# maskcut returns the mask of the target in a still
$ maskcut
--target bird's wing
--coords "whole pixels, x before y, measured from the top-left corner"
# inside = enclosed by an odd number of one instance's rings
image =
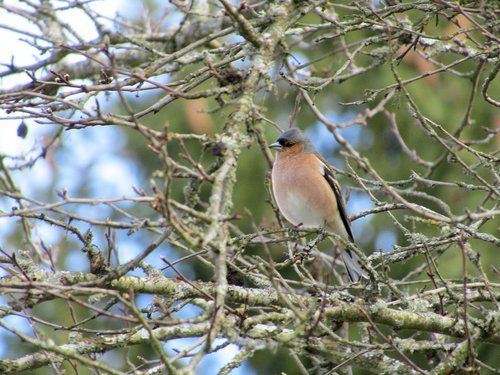
[[[337,202],[338,210],[343,223],[351,241],[354,242],[354,238],[352,233],[351,224],[350,220],[347,214],[347,210],[342,195],[340,187],[335,177],[332,168],[328,164],[319,154],[315,155],[319,158],[320,162],[321,171],[327,182],[333,191],[335,195]]]

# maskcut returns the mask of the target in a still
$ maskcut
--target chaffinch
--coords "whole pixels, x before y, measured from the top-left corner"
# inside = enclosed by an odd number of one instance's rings
[[[283,216],[294,225],[309,228],[323,228],[328,232],[337,234],[354,243],[350,222],[337,180],[332,169],[322,157],[316,151],[309,139],[298,129],[292,128],[281,134],[277,141],[268,147],[278,151],[272,171],[272,181],[273,193],[279,209]],[[367,278],[359,263],[359,257],[348,249],[342,249],[341,255],[351,281],[356,283],[362,278]]]

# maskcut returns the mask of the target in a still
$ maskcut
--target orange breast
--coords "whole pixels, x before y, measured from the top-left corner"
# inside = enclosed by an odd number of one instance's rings
[[[286,219],[295,225],[301,224],[305,227],[314,227],[318,228],[327,226],[335,220],[337,209],[337,202],[333,191],[328,184],[321,172],[321,164],[314,154],[310,153],[295,155],[283,155],[279,153],[272,171],[273,192],[280,211]]]

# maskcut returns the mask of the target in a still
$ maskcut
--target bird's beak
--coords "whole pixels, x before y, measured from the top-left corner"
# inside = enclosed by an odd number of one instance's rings
[[[282,145],[281,145],[277,142],[270,144],[269,147],[270,148],[277,151],[281,151],[283,149]]]

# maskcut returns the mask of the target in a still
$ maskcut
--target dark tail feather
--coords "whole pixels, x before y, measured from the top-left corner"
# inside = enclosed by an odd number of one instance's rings
[[[368,279],[368,276],[362,268],[359,262],[359,257],[355,253],[350,251],[351,250],[347,250],[341,249],[341,256],[346,268],[348,274],[350,279],[354,283],[358,283],[361,278]]]

